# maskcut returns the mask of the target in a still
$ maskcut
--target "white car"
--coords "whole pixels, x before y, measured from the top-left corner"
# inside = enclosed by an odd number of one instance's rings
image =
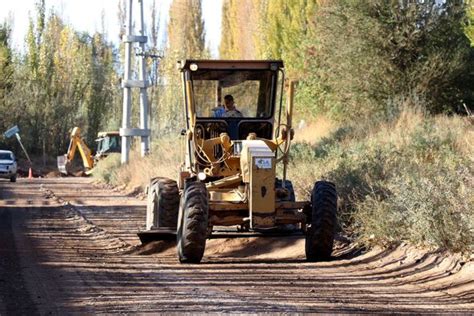
[[[0,178],[3,178],[10,179],[11,182],[16,182],[17,174],[17,160],[14,155],[11,151],[4,150],[0,150]]]

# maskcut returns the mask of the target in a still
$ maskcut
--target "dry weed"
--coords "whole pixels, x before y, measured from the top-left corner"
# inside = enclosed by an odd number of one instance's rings
[[[442,247],[455,251],[472,251],[474,240],[474,171],[472,162],[474,153],[471,142],[472,126],[463,118],[455,116],[443,116],[429,117],[415,111],[403,111],[398,120],[392,123],[377,124],[369,126],[358,125],[351,128],[337,129],[330,135],[314,144],[302,142],[294,144],[292,153],[293,157],[288,175],[297,191],[297,197],[303,199],[308,197],[314,181],[324,179],[335,182],[338,188],[341,220],[345,226],[356,232],[362,242],[369,243],[384,243],[405,240],[420,244]]]
[[[300,121],[296,127],[295,136],[295,142],[306,142],[313,145],[315,144],[323,138],[329,136],[337,127],[335,122],[325,117],[321,116],[315,120],[311,122],[307,122],[303,120]]]
[[[120,156],[112,157],[108,157],[99,163],[94,172],[94,176],[100,180],[118,186],[124,186],[130,189],[135,189],[139,187],[144,188],[149,182],[151,178],[158,177],[165,177],[173,179],[177,178],[179,167],[182,157],[180,144],[182,139],[161,139],[153,142],[151,154],[145,157],[141,158],[138,148],[134,148],[130,156],[130,161],[127,165],[120,166]]]

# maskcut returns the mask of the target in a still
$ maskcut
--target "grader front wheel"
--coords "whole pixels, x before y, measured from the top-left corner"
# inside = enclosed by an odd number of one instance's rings
[[[310,226],[307,230],[306,235],[306,256],[308,261],[320,261],[330,259],[334,242],[334,238],[337,225],[337,193],[334,183],[323,181],[316,182],[312,192],[312,216]]]
[[[181,201],[180,210],[180,214],[178,222],[177,241],[178,255],[181,263],[199,263],[203,257],[206,241],[208,234],[208,216],[209,208],[208,193],[205,184],[200,182],[192,182],[187,185]]]

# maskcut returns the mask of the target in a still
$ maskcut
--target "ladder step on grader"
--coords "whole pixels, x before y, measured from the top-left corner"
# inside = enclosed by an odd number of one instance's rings
[[[137,233],[143,243],[155,240],[176,239],[178,260],[183,263],[199,263],[202,259],[207,239],[224,234],[220,230],[224,227],[245,234],[271,235],[289,233],[305,234],[306,242],[305,250],[308,261],[326,260],[330,258],[337,226],[337,192],[334,184],[326,181],[315,182],[310,200],[296,201],[292,182],[286,178],[291,140],[295,134],[292,125],[294,86],[290,81],[287,92],[288,100],[286,108],[283,104],[284,74],[283,62],[277,60],[261,61],[186,60],[179,63],[183,86],[185,118],[185,128],[182,132],[185,151],[177,180],[155,178],[151,180],[147,190],[147,207],[146,230]],[[278,178],[277,171],[282,174]]]

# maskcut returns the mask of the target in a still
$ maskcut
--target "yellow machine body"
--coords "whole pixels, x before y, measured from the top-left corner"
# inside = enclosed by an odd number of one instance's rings
[[[210,228],[218,226],[236,226],[243,230],[271,229],[282,225],[291,224],[297,225],[305,221],[304,209],[311,205],[309,201],[295,202],[292,187],[285,188],[282,184],[286,182],[287,153],[293,136],[291,124],[293,97],[293,82],[288,84],[288,101],[284,115],[277,115],[282,106],[277,107],[277,89],[284,89],[277,79],[283,74],[283,63],[279,61],[204,61],[187,60],[180,63],[182,77],[186,128],[182,133],[183,138],[184,158],[176,184],[182,195],[186,190],[186,182],[200,181],[204,183],[208,197],[208,224]],[[247,103],[247,113],[242,118],[212,117],[210,107],[222,105],[224,94],[233,93],[242,102],[241,109],[246,107],[243,105],[249,86],[255,98]],[[166,227],[147,225],[147,231],[139,233],[140,238],[147,241],[150,236],[167,237],[169,232]],[[147,213],[150,218],[147,222],[158,223],[157,198],[151,195]],[[151,180],[149,193],[161,191],[157,184]],[[283,174],[277,179],[276,168],[281,163]]]
[[[178,259],[183,263],[198,263],[203,259],[206,241],[215,232],[249,232],[261,235],[276,233],[306,233],[305,249],[308,260],[327,259],[331,254],[337,222],[337,195],[334,184],[326,181],[316,181],[311,200],[296,201],[292,183],[286,177],[291,142],[293,138],[292,119],[294,88],[293,82],[288,82],[287,104],[283,107],[284,79],[283,62],[276,60],[257,61],[233,60],[186,60],[179,63],[178,68],[182,74],[185,127],[181,132],[185,157],[176,180],[159,177],[151,179],[147,191],[147,230],[137,233],[142,242],[176,238]]]
[[[275,153],[268,147],[266,143],[260,140],[245,140],[243,144],[240,161],[242,173],[242,181],[247,184],[249,200],[248,198],[250,224],[250,228],[267,228],[274,227],[276,223],[275,220],[276,216],[275,203]]]

